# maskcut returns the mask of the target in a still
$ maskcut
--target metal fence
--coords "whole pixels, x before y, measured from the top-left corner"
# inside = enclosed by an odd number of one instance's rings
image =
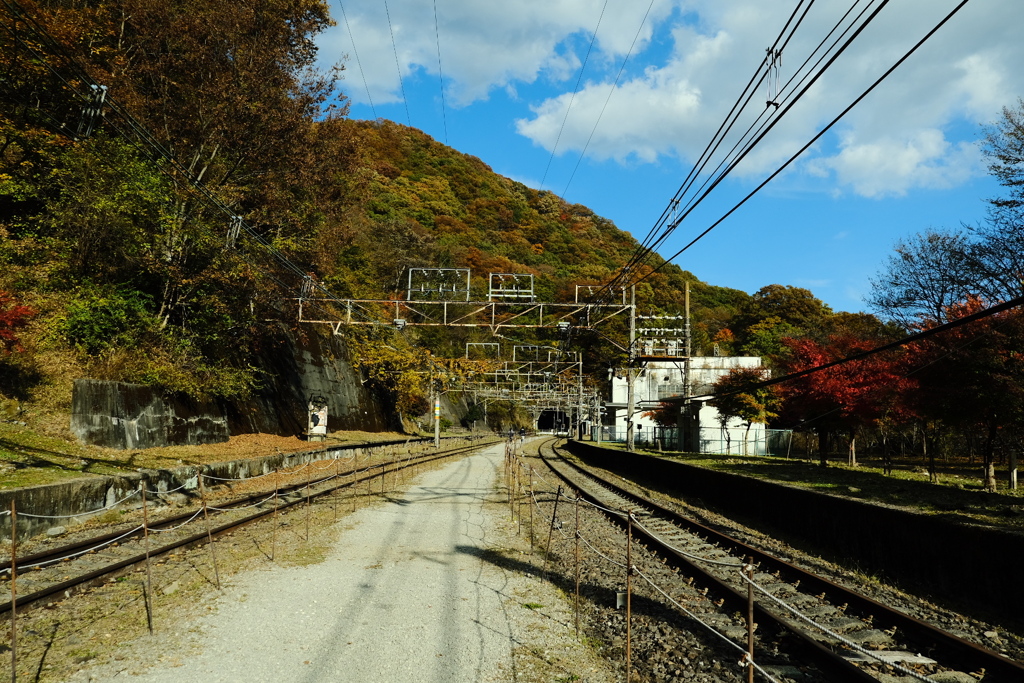
[[[726,431],[720,428],[705,427],[700,430],[700,452],[709,454],[732,455],[769,455],[779,457],[788,457],[791,451],[793,430],[759,430],[731,429],[726,436]],[[678,429],[674,427],[655,427],[651,429],[637,429],[634,433],[634,443],[639,446],[656,447],[668,451],[678,451]],[[612,442],[622,443],[626,441],[626,429],[613,426],[592,426],[590,432],[591,441]]]

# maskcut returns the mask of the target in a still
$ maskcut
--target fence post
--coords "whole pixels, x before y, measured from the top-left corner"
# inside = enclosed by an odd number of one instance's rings
[[[275,561],[276,553],[276,532],[278,524],[277,521],[277,515],[279,503],[279,468],[275,468],[275,472],[274,481],[275,485],[274,500],[274,507],[272,515],[272,536],[271,561]]]
[[[150,634],[153,634],[152,602],[152,578],[150,556],[150,541],[148,531],[148,509],[146,491],[146,486],[144,481],[140,481],[140,488],[142,500],[143,514],[143,525],[146,571],[147,577],[144,600],[147,616],[147,623]]]
[[[580,591],[580,576],[581,572],[580,561],[580,541],[579,518],[579,504],[580,500],[579,493],[577,490],[575,500],[575,602],[575,627],[577,640],[579,637],[579,613]]]
[[[221,591],[221,587],[214,545],[208,514],[208,506],[205,491],[203,466],[200,466],[199,473],[199,483],[204,517],[208,538],[208,543],[216,581],[216,587]]]
[[[530,535],[531,555],[534,549],[534,504],[533,473],[532,465],[528,470],[529,478],[529,492],[528,507],[530,512],[529,529]]]
[[[17,676],[17,650],[16,585],[17,572],[16,568],[17,544],[16,520],[17,514],[15,501],[12,497],[11,506],[11,541],[12,545],[11,566],[11,649],[12,683],[16,682]]]
[[[626,681],[628,683],[632,680],[631,669],[631,581],[633,569],[631,558],[631,544],[633,524],[633,517],[630,511],[628,517],[626,575]]]
[[[310,516],[311,512],[310,489],[312,470],[312,461],[307,459],[306,468],[307,466],[306,489],[306,508],[305,531],[305,539],[308,543],[309,538]]]
[[[754,597],[753,578],[754,572],[753,557],[748,556],[746,566],[743,568],[747,575],[748,580],[747,585],[747,636],[747,683],[754,683],[754,630],[756,626],[754,620]]]
[[[544,556],[544,574],[546,578],[547,573],[548,559],[550,552],[550,548],[553,532],[557,519],[557,510],[562,490],[561,486],[559,485],[556,492],[556,498],[554,503],[551,523]]]

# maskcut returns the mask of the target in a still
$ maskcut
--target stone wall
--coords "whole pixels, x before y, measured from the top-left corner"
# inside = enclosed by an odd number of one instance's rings
[[[147,448],[171,445],[191,445],[226,441],[230,435],[249,433],[268,433],[288,436],[305,434],[307,424],[306,409],[310,395],[322,395],[328,402],[328,430],[401,431],[400,421],[362,383],[359,374],[346,359],[347,351],[339,338],[310,333],[301,336],[282,327],[273,347],[265,350],[256,360],[262,383],[249,399],[242,401],[201,401],[139,385],[87,379],[76,380],[74,387],[71,430],[82,443],[121,449]]]
[[[227,418],[222,408],[213,402],[198,402],[183,396],[165,395],[150,387],[119,382],[79,379],[74,382],[72,405],[71,430],[82,443],[122,449],[139,449],[170,445],[194,445],[227,441],[229,436]]]

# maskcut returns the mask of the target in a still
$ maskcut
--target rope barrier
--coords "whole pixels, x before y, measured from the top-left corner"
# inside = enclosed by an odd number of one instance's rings
[[[728,562],[705,557],[684,551],[672,545],[663,538],[643,525],[634,517],[634,524],[655,538],[666,547],[683,556],[694,560],[703,562],[714,565],[734,568],[738,568],[744,566],[743,561],[732,562]]]
[[[222,512],[251,509],[259,506],[274,498],[276,494],[271,494],[270,496],[250,505],[240,507],[222,508],[212,506],[208,506],[207,509],[210,510]]]
[[[86,512],[73,514],[56,516],[40,515],[18,512],[18,517],[24,517],[40,519],[67,519],[91,515],[110,509],[122,503],[139,494],[139,490],[137,490],[121,499],[107,506]]]
[[[773,595],[760,585],[740,572],[741,578],[772,601],[790,612],[798,618],[812,626],[828,636],[837,640],[857,652],[889,666],[904,674],[927,683],[930,679],[919,674],[910,669],[895,663],[882,660],[877,654],[860,646],[825,626],[818,623],[781,599]]]
[[[22,565],[17,565],[18,570],[40,567],[59,562],[86,554],[111,545],[143,529],[143,525],[140,525],[111,540],[93,547],[59,558],[32,564]],[[0,573],[11,572],[10,568],[5,568]]]
[[[741,666],[747,666],[751,665],[767,679],[773,683],[780,683],[772,675],[755,662],[751,662],[746,659],[747,652],[743,647],[701,619],[701,618],[678,602],[672,597],[649,577],[637,568],[634,568],[638,576],[642,578],[669,601],[689,617],[707,629],[725,643],[742,653],[744,658],[741,662]]]
[[[158,533],[169,532],[178,530],[184,527],[196,519],[202,512],[202,508],[198,508],[194,514],[188,519],[184,522],[177,526],[171,528],[165,529],[155,529],[150,527],[149,531],[151,532]]]

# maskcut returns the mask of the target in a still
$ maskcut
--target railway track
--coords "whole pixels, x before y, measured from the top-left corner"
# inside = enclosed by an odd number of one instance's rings
[[[365,483],[368,489],[378,479],[383,492],[387,479],[422,464],[471,452],[495,443],[488,440],[459,447],[396,458],[391,460],[342,468],[342,459],[313,461],[292,470],[230,483],[234,485],[262,480],[265,485],[259,490],[243,495],[203,494],[203,503],[188,511],[137,524],[84,538],[39,552],[15,558],[14,572],[17,588],[13,593],[15,599],[0,603],[0,615],[44,604],[50,605],[80,591],[128,573],[143,563],[176,550],[211,541],[217,537],[295,506]],[[9,558],[0,563],[0,574],[5,575],[4,587],[11,596],[12,562]],[[138,517],[145,516],[146,510],[132,513]]]
[[[812,663],[829,681],[915,681],[943,672],[946,680],[979,680],[986,683],[1024,681],[1024,665],[904,613],[683,516],[630,491],[564,457],[553,440],[541,445],[540,457],[556,476],[615,524],[627,530],[721,607],[723,628],[745,641],[749,635],[743,621],[737,622],[735,614],[746,612],[753,593],[755,663],[766,659],[757,652],[775,651],[780,633],[796,658]]]

